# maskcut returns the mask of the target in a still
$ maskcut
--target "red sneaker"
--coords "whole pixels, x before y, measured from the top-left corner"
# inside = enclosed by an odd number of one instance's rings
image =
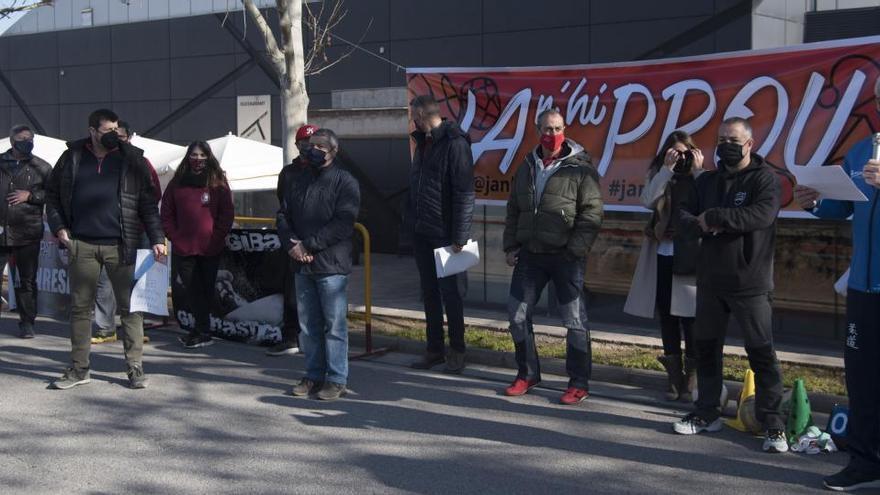
[[[581,402],[586,399],[589,395],[587,390],[579,388],[573,387],[569,387],[564,394],[560,397],[560,403],[567,405],[573,405]]]
[[[525,394],[532,388],[536,386],[539,382],[539,380],[527,380],[519,378],[516,378],[510,387],[505,388],[505,395],[510,396],[521,396]]]

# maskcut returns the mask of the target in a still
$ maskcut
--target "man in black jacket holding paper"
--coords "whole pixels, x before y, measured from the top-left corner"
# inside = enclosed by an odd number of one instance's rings
[[[431,96],[425,95],[414,98],[410,105],[415,130],[411,135],[416,144],[411,170],[409,214],[413,231],[413,243],[414,255],[419,273],[426,320],[427,348],[424,356],[412,364],[413,369],[428,369],[446,361],[446,372],[459,374],[463,369],[465,352],[463,299],[466,287],[466,274],[462,273],[438,279],[435,266],[434,249],[451,245],[453,252],[459,252],[469,239],[474,206],[474,186],[473,163],[469,138],[456,122],[450,122],[441,118],[438,105]],[[448,356],[445,349],[443,327],[443,311],[445,305],[450,347]]]
[[[716,170],[703,173],[696,180],[697,194],[680,209],[680,229],[702,239],[697,268],[697,301],[694,339],[697,350],[698,394],[695,411],[674,424],[674,432],[687,435],[721,430],[719,397],[722,389],[722,363],[724,342],[730,313],[736,318],[742,332],[750,365],[756,376],[755,413],[767,431],[763,447],[766,452],[786,452],[788,448],[784,432],[785,423],[781,413],[783,387],[781,369],[773,346],[772,331],[772,314],[773,266],[777,217],[780,206],[780,186],[777,176],[763,157],[751,152],[754,146],[751,127],[744,118],[731,118],[724,121],[719,130],[717,150],[718,165]]]

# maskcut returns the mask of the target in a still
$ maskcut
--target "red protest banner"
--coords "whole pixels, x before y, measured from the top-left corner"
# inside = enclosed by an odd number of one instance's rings
[[[641,210],[638,200],[648,167],[668,133],[681,129],[690,133],[707,158],[704,167],[713,169],[718,126],[723,119],[736,116],[751,119],[757,151],[779,170],[784,192],[783,204],[791,206],[794,167],[840,164],[850,146],[880,128],[873,88],[880,71],[880,36],[768,49],[653,61],[538,68],[435,68],[407,70],[410,95],[431,94],[440,102],[445,117],[459,122],[472,138],[478,201],[499,205],[507,201],[511,177],[528,152],[539,143],[534,117],[543,109],[557,107],[567,122],[566,135],[588,149],[601,176],[607,210]]]

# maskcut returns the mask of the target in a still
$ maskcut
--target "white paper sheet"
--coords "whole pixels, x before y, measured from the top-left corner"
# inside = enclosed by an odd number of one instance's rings
[[[442,247],[434,250],[435,265],[438,278],[442,278],[461,273],[476,265],[480,259],[478,243],[470,239],[459,253],[453,253],[451,246]]]
[[[835,282],[834,287],[835,292],[842,297],[846,297],[847,295],[848,282],[850,275],[850,269],[848,268],[844,274]]]
[[[841,166],[837,165],[815,167],[803,166],[789,167],[795,176],[798,184],[812,188],[819,192],[822,199],[857,201],[868,201],[868,199],[857,186]]]
[[[130,312],[143,312],[163,316],[168,316],[167,294],[169,285],[170,263],[170,258],[166,257],[161,261],[155,261],[152,250],[140,249],[137,254],[134,277],[136,281],[132,291],[130,303]]]

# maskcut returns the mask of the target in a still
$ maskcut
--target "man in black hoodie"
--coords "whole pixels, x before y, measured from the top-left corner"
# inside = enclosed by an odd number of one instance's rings
[[[469,239],[474,206],[474,185],[473,162],[469,138],[456,122],[450,122],[441,118],[438,105],[431,96],[425,95],[415,98],[411,103],[411,113],[416,130],[411,135],[417,145],[413,156],[410,180],[410,207],[408,212],[412,222],[414,255],[419,273],[426,318],[427,350],[423,357],[411,365],[417,369],[427,369],[446,361],[446,372],[459,374],[463,369],[465,352],[463,299],[466,286],[466,274],[462,273],[438,279],[434,259],[434,249],[451,245],[453,251],[459,252]],[[443,311],[445,305],[450,345],[448,357],[445,350],[443,327]]]
[[[697,268],[697,284],[696,321],[694,337],[697,350],[698,394],[695,411],[674,424],[674,432],[685,435],[721,429],[719,397],[722,389],[722,352],[730,313],[736,318],[743,335],[750,365],[756,376],[755,415],[767,430],[763,451],[784,452],[788,450],[781,411],[783,387],[781,371],[772,341],[772,314],[773,266],[777,217],[780,206],[780,187],[777,176],[763,157],[751,152],[754,146],[751,127],[747,120],[735,117],[725,120],[720,127],[717,148],[718,165],[716,170],[703,173],[696,180],[696,195],[680,209],[680,227],[682,231],[702,238]]]
[[[13,277],[9,278],[9,287],[14,288],[20,321],[19,328],[21,338],[34,338],[33,327],[36,315],[37,293],[36,282],[41,240],[43,236],[43,208],[45,200],[45,185],[51,171],[51,165],[31,154],[34,144],[34,134],[27,125],[17,125],[11,129],[10,138],[11,148],[0,156],[0,192],[6,196],[6,202],[0,202],[0,271],[9,256],[14,257],[18,281],[14,284]]]

